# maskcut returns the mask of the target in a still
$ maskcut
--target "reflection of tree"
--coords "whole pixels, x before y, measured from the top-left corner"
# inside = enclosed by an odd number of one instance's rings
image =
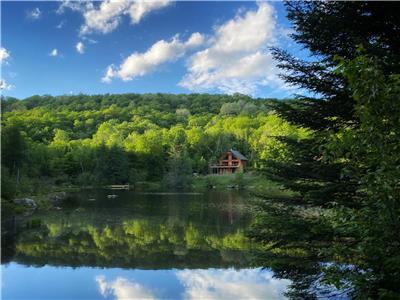
[[[313,214],[306,210],[301,210],[289,203],[281,204],[276,199],[272,202],[262,200],[253,207],[255,212],[251,221],[243,212],[240,199],[233,196],[228,198],[220,194],[207,195],[207,202],[186,196],[176,197],[167,201],[151,201],[148,194],[142,198],[127,198],[125,207],[123,196],[119,198],[120,209],[110,202],[89,202],[87,209],[81,208],[79,214],[65,210],[41,216],[43,226],[20,233],[15,243],[16,251],[14,260],[20,263],[40,265],[44,264],[78,266],[117,267],[151,269],[184,268],[203,268],[264,266],[271,269],[277,278],[291,280],[286,295],[294,299],[314,299],[321,296],[325,292],[336,292],[321,283],[322,263],[331,261],[329,257],[323,257],[316,255],[323,249],[334,246],[331,233],[320,219],[316,219]],[[252,225],[251,230],[246,230],[249,221]]]
[[[17,223],[15,218],[10,219],[12,220],[2,220],[1,225],[1,263],[5,263],[9,262],[11,257],[15,255],[15,247],[17,236]]]
[[[323,220],[317,217],[311,212],[288,203],[282,204],[282,200],[278,201],[261,200],[255,203],[256,216],[249,232],[249,236],[255,241],[262,244],[261,248],[256,249],[256,254],[253,263],[257,265],[263,265],[273,270],[277,278],[286,279],[290,279],[291,283],[286,293],[286,295],[292,299],[317,299],[324,295],[334,295],[339,292],[331,286],[324,285],[322,281],[323,268],[322,266],[323,262],[328,262],[333,258],[323,257],[320,254],[323,250],[334,246],[332,239],[332,233],[328,226],[325,226]]]
[[[76,226],[70,223],[42,220],[46,225],[38,230],[22,232],[16,245],[16,261],[39,264],[45,263],[56,264],[103,266],[140,267],[144,268],[205,266],[240,266],[248,264],[248,253],[250,245],[242,230],[234,226],[222,226],[219,234],[211,227],[192,222],[183,224],[165,223],[159,218],[145,218],[137,219],[127,219],[118,224],[102,226],[89,223]],[[227,256],[228,251],[231,255]]]

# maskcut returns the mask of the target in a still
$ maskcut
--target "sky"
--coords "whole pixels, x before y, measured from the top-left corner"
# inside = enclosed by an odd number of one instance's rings
[[[119,93],[225,93],[229,94],[240,93],[256,97],[272,97],[279,98],[290,97],[296,90],[286,85],[278,76],[280,72],[270,52],[270,46],[282,48],[302,59],[306,54],[289,36],[292,31],[283,3],[278,1],[266,2],[233,2],[221,1],[217,2],[149,1],[108,1],[103,2],[41,1],[1,1],[1,47],[0,51],[1,71],[1,94],[19,98],[47,94],[53,95]]]

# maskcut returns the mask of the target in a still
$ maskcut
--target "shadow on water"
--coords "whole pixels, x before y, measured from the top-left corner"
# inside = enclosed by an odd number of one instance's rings
[[[350,299],[352,288],[349,283],[342,282],[340,289],[336,288],[329,279],[326,273],[328,267],[336,260],[330,253],[329,249],[336,246],[333,237],[332,228],[326,224],[319,211],[296,205],[291,199],[257,199],[252,201],[253,220],[250,228],[247,232],[247,236],[260,246],[253,251],[253,262],[257,265],[262,265],[272,269],[276,278],[285,279],[290,279],[291,283],[285,294],[291,299]]]
[[[17,220],[15,216],[13,216],[13,217],[6,220],[2,220],[1,225],[1,262],[4,263],[8,263],[15,256],[16,240],[17,242],[18,233],[19,231],[17,226],[18,226]]]

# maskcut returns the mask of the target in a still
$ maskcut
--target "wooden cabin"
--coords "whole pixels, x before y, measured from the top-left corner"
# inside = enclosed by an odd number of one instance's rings
[[[231,174],[235,173],[239,171],[243,171],[247,164],[248,160],[245,156],[238,151],[231,149],[223,154],[219,159],[217,164],[215,165],[210,166],[211,172],[213,174]]]

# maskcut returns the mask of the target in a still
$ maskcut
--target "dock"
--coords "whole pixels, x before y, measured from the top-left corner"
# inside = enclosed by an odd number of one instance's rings
[[[108,185],[107,188],[114,190],[128,190],[130,189],[130,185],[128,184],[126,185]]]

